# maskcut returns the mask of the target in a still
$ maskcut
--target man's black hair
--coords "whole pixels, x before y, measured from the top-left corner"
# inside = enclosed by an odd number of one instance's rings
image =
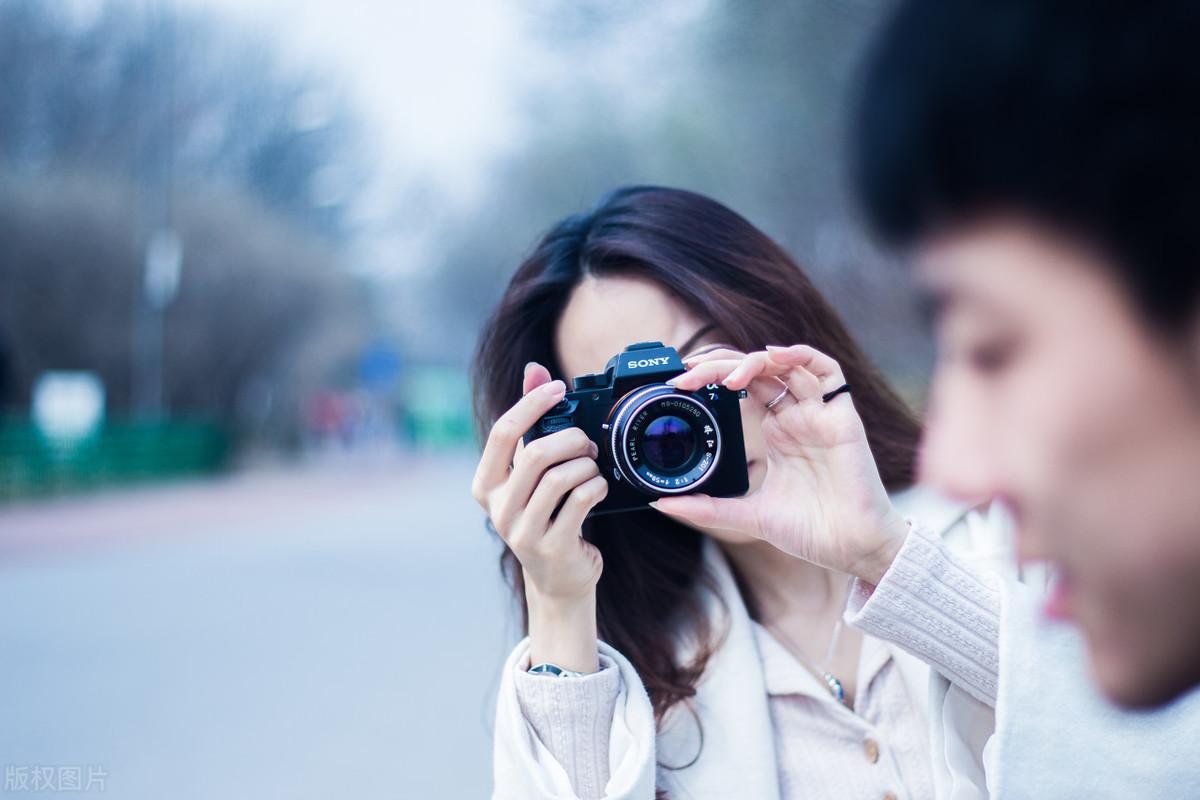
[[[901,246],[992,213],[1015,213],[1080,236],[1105,253],[1147,317],[1168,328],[1178,328],[1197,311],[1200,282],[1200,2],[1189,0],[1118,2],[1067,0],[910,0],[899,5],[881,31],[867,61],[854,131],[855,184],[872,226],[890,243]]]

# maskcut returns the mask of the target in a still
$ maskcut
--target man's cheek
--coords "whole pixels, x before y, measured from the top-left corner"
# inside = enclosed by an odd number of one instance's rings
[[[1049,377],[1047,359],[1040,359],[1015,370],[998,403],[995,422],[998,431],[994,444],[1000,449],[1015,484],[1023,491],[1042,497],[1044,502],[1051,502],[1054,498],[1065,499],[1081,465],[1085,466],[1092,440],[1091,423],[1081,411],[1078,399],[1069,391],[1060,390]]]
[[[1054,417],[1052,409],[1035,402],[1028,402],[1014,392],[1007,403],[998,404],[993,421],[995,434],[990,443],[993,458],[1005,476],[1004,491],[1013,512],[1018,533],[1018,556],[1025,561],[1060,561],[1082,545],[1077,539],[1086,528],[1071,519],[1075,504],[1074,494],[1079,487],[1072,482],[1070,443],[1066,440],[1062,422]]]

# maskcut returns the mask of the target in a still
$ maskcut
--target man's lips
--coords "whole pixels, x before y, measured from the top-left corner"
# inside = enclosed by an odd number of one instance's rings
[[[1049,594],[1045,600],[1042,609],[1043,614],[1048,620],[1064,621],[1072,618],[1070,606],[1071,594],[1071,583],[1068,577],[1060,572],[1052,581]]]

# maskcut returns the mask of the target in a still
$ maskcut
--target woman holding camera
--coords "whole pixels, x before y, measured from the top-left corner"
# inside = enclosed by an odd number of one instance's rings
[[[749,394],[740,404],[751,494],[788,499],[797,542],[824,538],[862,555],[851,574],[883,574],[895,551],[872,552],[857,539],[903,541],[913,518],[959,552],[1002,552],[981,512],[949,504],[912,488],[919,424],[856,345],[836,313],[784,251],[742,217],[708,198],[678,190],[636,186],[614,192],[592,211],[558,222],[516,272],[479,343],[473,374],[477,420],[487,439],[471,490],[506,546],[501,558],[520,600],[527,634],[504,664],[496,723],[495,798],[794,798],[987,796],[979,754],[993,727],[996,640],[987,636],[935,663],[950,663],[944,678],[901,648],[842,623],[854,584],[848,577],[745,534],[677,519],[655,508],[587,517],[608,491],[595,444],[578,427],[562,430],[523,446],[520,438],[566,391],[562,378],[603,371],[608,360],[634,342],[659,340],[690,359],[687,391],[703,387],[705,373]]]

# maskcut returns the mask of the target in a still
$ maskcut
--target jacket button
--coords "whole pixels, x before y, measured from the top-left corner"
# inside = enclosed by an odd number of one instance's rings
[[[898,796],[894,793],[889,791],[883,795],[883,800],[898,800]]]
[[[871,763],[877,763],[879,756],[879,747],[877,742],[873,739],[868,738],[864,742],[864,749],[866,757]]]

